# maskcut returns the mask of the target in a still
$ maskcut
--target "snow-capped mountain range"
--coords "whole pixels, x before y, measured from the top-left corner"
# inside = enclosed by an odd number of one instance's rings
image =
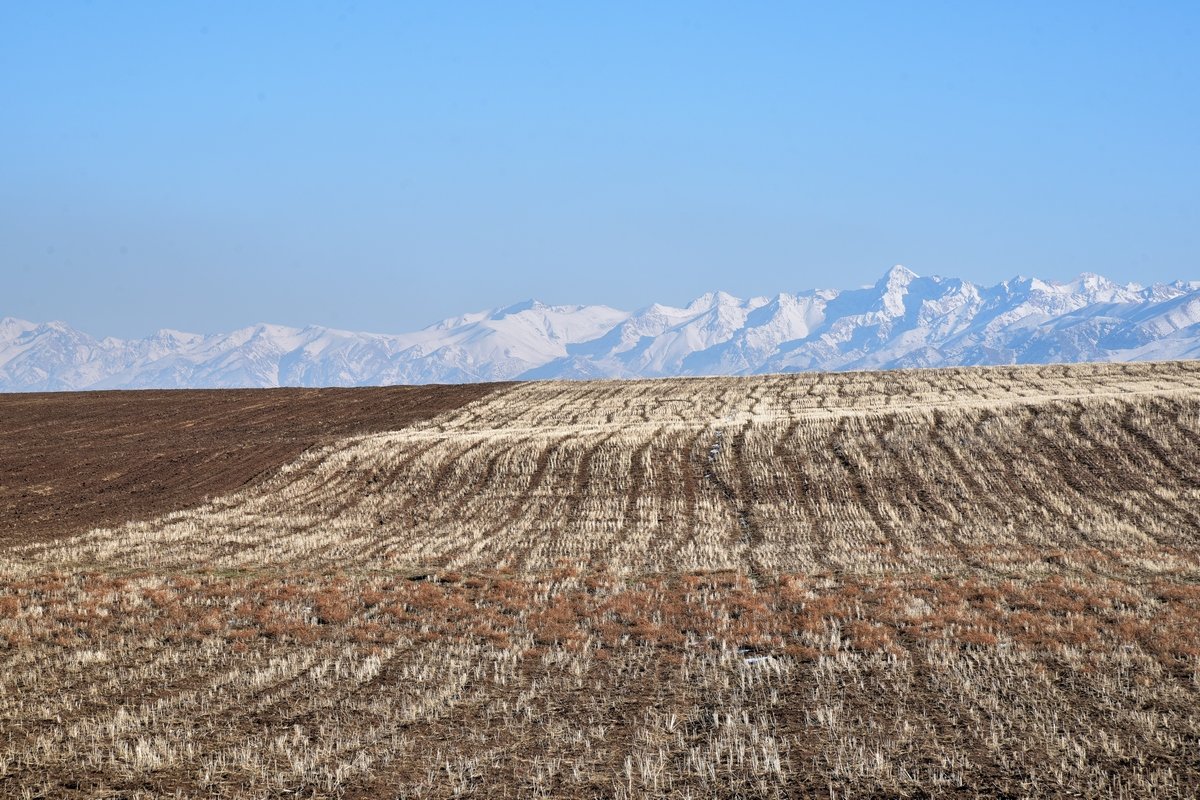
[[[1024,363],[1185,359],[1200,357],[1200,281],[1152,285],[1121,285],[1089,272],[1066,284],[1019,277],[987,288],[954,278],[922,277],[897,265],[871,287],[849,290],[817,290],[741,299],[720,292],[703,295],[682,308],[655,304],[631,313],[603,306],[550,306],[534,301],[448,319],[416,332],[394,335],[349,332],[316,326],[301,328],[262,324],[222,334],[204,335],[162,330],[143,340],[95,339],[61,322],[37,323],[0,318],[0,392],[121,388],[333,386],[463,382],[520,379],[644,377]]]

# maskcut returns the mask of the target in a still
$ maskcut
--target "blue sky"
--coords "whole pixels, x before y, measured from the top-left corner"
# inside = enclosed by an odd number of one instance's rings
[[[0,315],[66,320],[96,334],[141,335],[163,326],[206,332],[264,321],[396,332],[454,314],[534,297],[550,302],[599,302],[627,308],[723,289],[742,296],[871,283],[892,264],[991,283],[1019,273],[1064,279],[1086,269],[1141,283],[1200,275],[1200,3],[819,3],[524,3],[5,3],[0,9]]]

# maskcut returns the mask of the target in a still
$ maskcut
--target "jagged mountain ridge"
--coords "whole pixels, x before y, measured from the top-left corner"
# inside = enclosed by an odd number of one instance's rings
[[[1200,356],[1200,282],[1176,282],[1151,286],[1121,285],[1089,272],[1066,284],[1020,277],[985,288],[956,278],[922,277],[897,265],[872,286],[850,290],[816,290],[743,300],[721,292],[706,294],[682,308],[656,304],[631,313],[603,306],[549,306],[533,301],[448,319],[416,332],[394,335],[351,332],[315,326],[300,328],[263,324],[209,336],[162,329],[143,340],[95,339],[59,321],[39,324],[11,318],[0,319],[0,391],[35,391],[122,388],[334,386],[525,379],[639,377],[1027,363],[1185,359]]]

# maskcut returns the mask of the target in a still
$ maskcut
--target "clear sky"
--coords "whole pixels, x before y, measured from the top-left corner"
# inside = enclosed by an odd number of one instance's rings
[[[165,2],[4,2],[0,16],[0,316],[65,320],[95,334],[144,335],[161,326],[209,333],[263,320],[399,333],[447,316],[535,297],[553,303],[604,303],[630,309],[655,301],[680,303],[715,288],[742,296],[871,283],[892,264],[989,283],[1019,274],[1063,279],[1087,269],[1127,282],[1200,277],[1200,2],[743,2],[217,3]]]

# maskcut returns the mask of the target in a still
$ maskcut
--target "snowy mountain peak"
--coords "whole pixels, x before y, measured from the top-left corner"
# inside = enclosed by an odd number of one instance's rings
[[[1080,286],[1086,289],[1095,289],[1105,287],[1116,287],[1117,284],[1104,276],[1092,272],[1084,271],[1079,274],[1077,281]]]
[[[501,308],[492,313],[493,318],[502,318],[506,316],[518,314],[528,311],[540,311],[548,307],[540,301],[532,298]]]
[[[722,306],[732,306],[741,304],[741,300],[723,291],[716,291],[703,294],[692,301],[687,307],[688,310],[707,310]]]
[[[872,286],[849,291],[815,290],[742,300],[725,292],[705,293],[682,308],[655,303],[633,313],[598,305],[549,305],[533,300],[450,318],[415,332],[396,335],[351,332],[312,325],[300,328],[265,323],[207,336],[163,329],[142,340],[96,339],[61,322],[39,323],[0,317],[0,391],[106,388],[359,385],[548,378],[636,377],[1074,361],[1155,360],[1200,357],[1200,282],[1180,280],[1143,289],[1087,272],[1066,283],[1020,277],[989,287],[951,278],[924,278],[898,264]]]
[[[1079,294],[1092,302],[1130,302],[1137,300],[1140,289],[1136,284],[1122,286],[1099,274],[1088,272],[1082,272],[1076,280],[1065,285],[1071,293]]]
[[[915,272],[902,265],[895,265],[888,270],[876,285],[881,285],[888,288],[907,286],[912,281],[919,277]]]
[[[875,288],[882,290],[880,303],[885,312],[892,316],[901,316],[906,312],[904,298],[912,281],[918,278],[917,274],[901,265],[895,265],[876,283]]]
[[[167,328],[163,328],[154,332],[150,338],[160,340],[183,341],[190,340],[198,337],[200,335]]]
[[[0,342],[8,341],[24,334],[37,328],[38,324],[7,316],[0,319]]]

